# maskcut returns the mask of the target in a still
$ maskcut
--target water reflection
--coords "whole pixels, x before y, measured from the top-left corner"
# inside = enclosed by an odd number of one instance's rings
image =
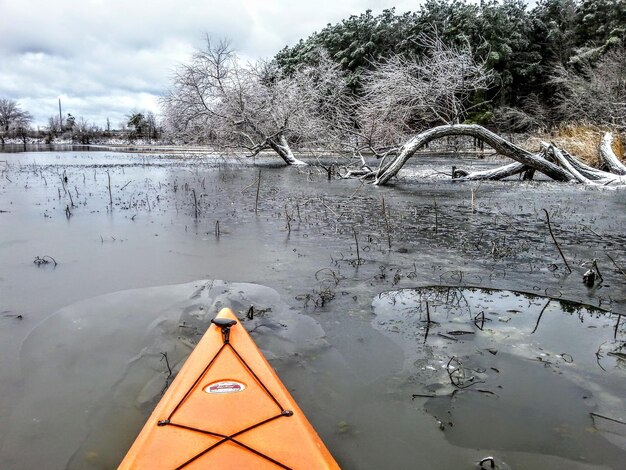
[[[513,291],[438,286],[415,289],[406,289],[382,293],[372,302],[376,316],[372,325],[403,345],[405,356],[406,387],[412,390],[414,399],[423,401],[425,409],[437,418],[448,439],[455,444],[479,448],[484,447],[565,455],[575,452],[581,459],[614,466],[624,457],[619,448],[626,449],[626,425],[618,426],[617,421],[626,423],[623,402],[623,392],[626,385],[626,327],[617,324],[618,315],[590,306]]]
[[[606,266],[605,251],[623,266],[625,192],[582,190],[574,186],[538,183],[484,182],[477,193],[476,212],[469,205],[475,184],[455,184],[443,176],[456,161],[433,157],[415,159],[394,188],[361,187],[360,181],[328,180],[321,168],[273,168],[279,163],[274,156],[251,161],[213,156],[134,155],[108,152],[61,152],[3,154],[0,157],[0,416],[8,423],[0,429],[0,452],[9,468],[64,467],[70,454],[73,466],[96,466],[103,455],[121,455],[133,440],[151,405],[151,395],[163,388],[166,369],[158,346],[178,345],[168,356],[176,361],[176,353],[188,349],[183,333],[174,343],[146,342],[151,377],[143,365],[130,364],[128,376],[119,370],[106,374],[124,377],[115,393],[116,408],[104,391],[104,406],[90,409],[85,419],[85,401],[73,400],[80,393],[98,394],[76,379],[80,369],[113,366],[81,357],[89,355],[74,345],[81,336],[69,323],[52,324],[54,334],[47,338],[42,326],[52,313],[83,298],[95,312],[114,323],[100,327],[103,339],[89,338],[84,347],[98,352],[125,326],[111,311],[131,309],[133,300],[103,303],[116,308],[98,308],[93,298],[124,289],[180,284],[194,279],[229,279],[271,285],[289,305],[307,313],[323,327],[330,347],[295,355],[300,346],[291,336],[282,340],[271,333],[282,330],[275,324],[259,326],[258,342],[269,336],[285,348],[294,347],[288,361],[275,359],[272,364],[344,468],[412,468],[418,461],[428,468],[468,468],[487,453],[509,461],[514,468],[588,468],[580,456],[579,437],[563,448],[543,428],[551,427],[540,422],[539,438],[527,451],[502,451],[523,446],[523,435],[515,429],[529,425],[527,414],[513,412],[528,401],[525,392],[510,410],[500,409],[501,422],[513,429],[475,444],[482,434],[456,420],[452,430],[444,418],[448,411],[479,410],[478,404],[424,413],[424,398],[410,399],[413,394],[442,394],[436,399],[449,404],[454,389],[444,368],[453,355],[465,369],[452,377],[459,384],[486,380],[454,394],[456,401],[495,397],[475,387],[498,393],[499,377],[507,384],[520,375],[539,385],[532,391],[529,384],[519,389],[536,394],[564,397],[559,417],[579,407],[578,391],[597,387],[593,401],[604,392],[624,389],[612,367],[614,349],[600,350],[603,372],[590,355],[589,366],[596,372],[581,385],[574,374],[584,358],[569,347],[555,346],[544,362],[524,358],[522,340],[516,348],[501,348],[496,355],[484,350],[466,354],[486,362],[474,365],[455,347],[486,342],[462,331],[474,326],[469,314],[458,315],[465,322],[445,330],[433,324],[424,345],[424,324],[415,325],[417,335],[405,343],[400,325],[396,333],[372,322],[371,301],[382,290],[435,283],[477,284],[550,293],[622,309],[626,302],[622,273]],[[558,226],[559,240],[570,260],[598,259],[605,279],[602,286],[587,291],[579,277],[550,269],[560,263],[540,208],[547,207]],[[126,341],[142,343],[142,326],[165,337],[156,324],[131,324]],[[177,321],[200,331],[202,325],[191,325],[198,311],[191,308],[183,319],[182,304],[172,304]],[[484,330],[498,330],[518,321],[513,312],[507,324],[485,311]],[[542,335],[551,318],[577,319],[553,314],[548,306],[532,339]],[[18,352],[33,327],[37,332],[22,349],[40,355],[18,363]],[[533,305],[524,332],[533,331],[543,303]],[[51,397],[63,390],[72,399],[50,401],[58,413],[46,409],[46,391]],[[39,430],[30,410],[44,409],[47,424]],[[33,263],[36,256],[54,256],[57,268]],[[583,421],[597,427],[588,414],[578,414],[573,427],[584,430]],[[489,426],[490,408],[471,418],[482,426]],[[155,314],[167,307],[144,298]],[[58,385],[65,376],[77,393]],[[600,448],[615,462],[616,448]],[[586,330],[572,326],[572,332],[584,339]],[[583,449],[609,437],[592,437]],[[389,225],[381,215],[383,195]],[[262,170],[259,198],[256,198],[259,170]],[[516,373],[525,362],[532,372]],[[356,231],[362,263],[357,263]],[[505,360],[507,367],[486,361]],[[549,454],[553,445],[562,458]],[[444,424],[444,434],[433,416]],[[69,206],[73,215],[68,219],[65,210]]]
[[[36,152],[44,152],[77,151],[81,151],[100,150],[98,149],[94,149],[88,145],[78,145],[69,143],[67,144],[44,144],[46,143],[29,144],[8,143],[0,146],[0,153],[13,153]]]

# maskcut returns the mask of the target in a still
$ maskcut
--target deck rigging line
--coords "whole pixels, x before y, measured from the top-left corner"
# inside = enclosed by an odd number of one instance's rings
[[[199,458],[226,442],[231,442],[284,469],[291,470],[291,468],[277,461],[265,454],[241,442],[235,438],[249,431],[257,428],[282,417],[289,417],[293,415],[293,411],[285,409],[239,353],[230,341],[230,327],[237,323],[233,320],[225,321],[215,320],[211,320],[217,327],[221,327],[223,338],[223,344],[194,382],[166,419],[158,421],[157,426],[172,426],[191,431],[209,435],[221,438],[220,440],[189,459],[177,467],[176,470],[182,469]],[[220,355],[227,348],[229,348],[279,409],[279,413],[273,416],[260,421],[230,435],[215,432],[197,428],[173,422],[173,417],[190,395]]]

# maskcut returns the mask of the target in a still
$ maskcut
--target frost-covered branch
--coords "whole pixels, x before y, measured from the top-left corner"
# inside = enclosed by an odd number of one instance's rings
[[[31,114],[21,109],[19,104],[15,101],[10,99],[0,98],[0,142],[4,143],[5,137],[12,133],[20,133],[24,136],[26,131],[30,125],[32,118]]]
[[[475,60],[468,46],[460,47],[447,45],[435,32],[430,35],[425,35],[420,38],[421,46],[427,52],[421,57],[410,57],[395,55],[380,63],[363,77],[365,92],[358,113],[360,127],[369,140],[380,145],[394,145],[409,132],[413,132],[425,124],[455,124],[463,121],[471,105],[470,101],[477,91],[488,88],[492,80],[492,74],[480,63]]]
[[[439,126],[420,133],[407,141],[402,147],[398,155],[386,163],[382,161],[378,170],[365,170],[348,172],[343,177],[356,177],[371,180],[377,185],[384,185],[397,175],[410,158],[414,157],[418,150],[434,140],[451,136],[467,136],[480,140],[493,148],[498,154],[515,160],[515,162],[496,169],[470,173],[457,179],[462,180],[500,179],[524,172],[524,179],[532,178],[533,171],[540,172],[554,180],[565,182],[576,182],[589,185],[602,186],[626,186],[626,175],[612,170],[608,172],[590,167],[554,144],[542,143],[542,150],[537,153],[530,152],[510,142],[487,129],[478,125],[459,124]]]
[[[622,129],[626,129],[626,66],[626,50],[619,49],[608,53],[593,66],[587,64],[577,73],[562,66],[556,68],[549,82],[558,90],[555,98],[558,104],[557,111],[560,119],[567,121],[586,121],[609,125]]]
[[[264,150],[272,150],[288,164],[304,164],[295,157],[291,147],[312,148],[341,144],[340,132],[348,118],[347,91],[344,78],[337,64],[330,60],[325,52],[318,51],[316,64],[300,67],[288,75],[273,61],[261,61],[251,64],[242,64],[227,42],[214,43],[208,37],[205,47],[197,52],[189,63],[181,65],[174,76],[172,87],[162,102],[169,127],[173,133],[186,139],[206,141],[222,148],[237,146],[255,155]]]

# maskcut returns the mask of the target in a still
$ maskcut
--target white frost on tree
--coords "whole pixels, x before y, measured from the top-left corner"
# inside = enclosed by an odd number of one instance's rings
[[[245,149],[250,157],[264,150],[272,150],[288,164],[305,164],[294,156],[292,146],[303,148],[314,148],[322,142],[339,141],[337,120],[344,119],[344,113],[338,111],[346,93],[345,81],[338,67],[323,52],[319,53],[318,63],[313,66],[304,67],[287,76],[274,61],[259,61],[253,64],[243,64],[226,41],[214,43],[207,37],[205,47],[195,53],[189,63],[181,65],[175,74],[172,87],[163,100],[164,112],[167,124],[174,134],[184,136],[189,140],[209,142],[220,148]]]
[[[26,130],[29,128],[32,117],[30,113],[21,109],[19,104],[13,100],[4,98],[0,98],[0,142],[4,145],[5,138],[12,134],[19,135],[24,139]]]
[[[560,119],[567,121],[586,121],[610,125],[622,130],[626,129],[626,50],[620,49],[608,53],[594,65],[585,65],[578,74],[561,66],[557,67],[550,81],[557,88],[556,99],[558,103],[557,110]]]
[[[392,146],[405,139],[408,134],[432,124],[457,124],[462,122],[472,108],[470,101],[477,92],[488,88],[492,80],[492,74],[480,63],[474,59],[469,46],[459,47],[446,44],[434,30],[433,34],[420,36],[420,47],[426,51],[422,57],[408,57],[395,55],[380,63],[364,76],[364,94],[359,111],[359,122],[362,136],[375,147],[375,143],[384,143]]]

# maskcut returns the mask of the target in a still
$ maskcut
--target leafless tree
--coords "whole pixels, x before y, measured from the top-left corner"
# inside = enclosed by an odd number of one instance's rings
[[[82,117],[79,117],[75,122],[72,131],[72,139],[79,142],[83,144],[89,144],[94,137],[102,131],[94,124],[88,121]]]
[[[159,125],[157,121],[157,118],[153,112],[148,111],[145,116],[145,120],[147,128],[146,130],[148,139],[149,142],[153,139],[159,139],[158,127]]]
[[[460,47],[448,45],[434,31],[427,35],[422,35],[419,40],[421,48],[427,52],[421,57],[393,56],[380,63],[370,72],[364,76],[365,92],[358,112],[360,128],[363,137],[374,147],[382,145],[393,146],[406,139],[407,135],[432,124],[451,124],[460,123],[471,109],[470,98],[477,92],[488,87],[492,80],[492,76],[485,66],[474,59],[469,46]]]
[[[626,49],[622,48],[608,53],[593,66],[587,64],[578,74],[559,65],[550,80],[558,91],[556,97],[559,104],[557,110],[560,119],[567,121],[586,121],[610,125],[622,129],[626,129]]]
[[[21,109],[19,104],[15,101],[10,99],[0,98],[0,141],[3,145],[5,142],[5,138],[12,133],[19,135],[24,139],[26,131],[29,127],[32,117],[30,113]]]
[[[51,134],[56,135],[58,135],[62,133],[62,125],[61,125],[59,116],[52,116],[48,118],[48,130]]]
[[[288,164],[304,164],[294,156],[291,146],[310,147],[319,146],[322,142],[337,141],[337,119],[344,119],[344,114],[337,111],[346,89],[343,77],[337,65],[320,52],[317,66],[303,67],[288,75],[273,61],[259,61],[253,64],[243,64],[226,41],[214,43],[207,36],[205,48],[197,51],[189,63],[181,65],[175,74],[172,87],[163,100],[164,113],[167,125],[174,134],[184,136],[190,140],[204,140],[220,146],[246,149],[249,156],[253,156],[264,150],[272,150]]]
[[[498,128],[515,132],[526,132],[546,129],[549,122],[549,111],[536,94],[531,94],[520,101],[520,106],[514,108],[505,106],[498,108],[493,121]]]

